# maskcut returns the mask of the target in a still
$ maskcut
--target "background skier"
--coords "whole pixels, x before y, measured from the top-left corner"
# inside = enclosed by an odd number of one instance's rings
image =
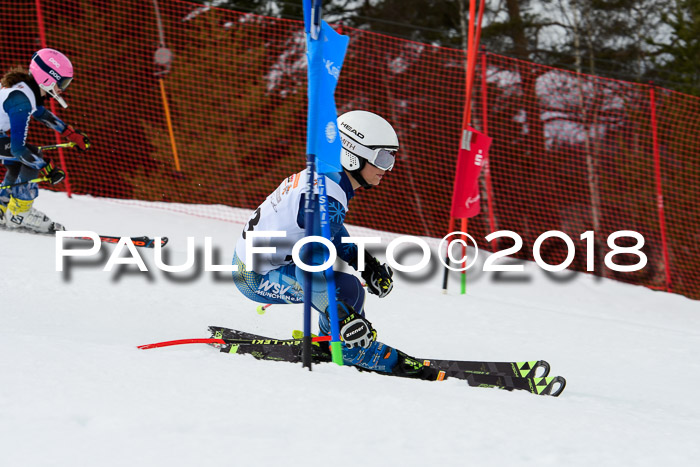
[[[34,208],[33,204],[39,193],[37,184],[25,182],[37,178],[42,171],[54,185],[66,178],[63,170],[56,169],[38,148],[26,142],[31,116],[59,133],[81,151],[87,150],[90,144],[88,136],[64,122],[42,105],[46,95],[53,97],[65,109],[67,104],[61,95],[73,80],[73,66],[67,57],[56,49],[44,48],[33,54],[28,71],[21,67],[15,67],[6,72],[0,81],[0,159],[7,170],[1,186],[16,185],[0,190],[0,223],[10,228],[23,228],[42,233],[66,229],[60,224],[52,221],[48,216]]]

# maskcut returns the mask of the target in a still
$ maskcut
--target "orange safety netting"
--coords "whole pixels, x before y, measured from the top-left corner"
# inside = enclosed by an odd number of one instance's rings
[[[72,192],[113,198],[253,208],[288,175],[305,168],[306,66],[302,23],[207,7],[176,0],[158,0],[159,16],[151,0],[76,1],[72,0],[1,3],[0,69],[27,63],[33,52],[45,45],[63,51],[74,63],[76,78],[66,94],[69,109],[57,111],[62,118],[90,135],[94,147],[82,157],[70,150],[63,153]],[[700,208],[696,191],[700,184],[700,99],[659,88],[574,73],[491,54],[481,54],[477,60],[472,109],[472,125],[493,138],[489,166],[482,177],[482,215],[469,220],[469,231],[488,249],[510,247],[506,241],[488,246],[483,237],[495,230],[511,230],[523,237],[524,245],[516,257],[532,259],[532,246],[539,235],[553,229],[567,233],[577,246],[573,269],[586,270],[586,248],[579,235],[593,229],[599,242],[594,273],[700,298]],[[381,230],[441,238],[446,233],[465,93],[464,51],[427,45],[342,27],[351,40],[336,95],[339,113],[354,109],[372,110],[388,119],[397,129],[401,145],[396,168],[377,189],[362,193],[348,215],[348,222]],[[649,265],[637,273],[615,273],[602,265],[609,233],[630,229],[644,234]],[[551,264],[561,263],[567,255],[563,240],[549,239],[542,248],[542,257]],[[56,138],[41,125],[33,122],[29,140],[35,144],[52,144]],[[199,215],[220,216],[213,206],[196,208]],[[619,255],[615,263],[637,262],[635,255]],[[156,51],[165,47],[173,53],[171,64],[162,53],[156,60]]]

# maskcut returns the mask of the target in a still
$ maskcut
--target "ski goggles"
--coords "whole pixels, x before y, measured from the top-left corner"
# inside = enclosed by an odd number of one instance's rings
[[[65,91],[69,84],[72,82],[73,78],[71,77],[62,77],[58,82],[57,80],[57,85],[58,87],[62,92]]]
[[[381,170],[388,171],[392,170],[395,163],[395,158],[394,151],[384,148],[372,149],[359,144],[353,144],[349,145],[345,144],[344,147],[349,152],[363,159]],[[351,148],[347,146],[352,146]]]

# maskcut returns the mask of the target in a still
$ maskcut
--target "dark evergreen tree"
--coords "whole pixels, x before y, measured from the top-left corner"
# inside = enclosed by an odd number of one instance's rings
[[[700,96],[700,0],[673,0],[663,14],[663,22],[673,31],[670,41],[664,42],[650,36],[649,41],[658,47],[659,53],[654,60],[656,67],[648,73],[650,77],[664,80],[660,83],[673,82],[677,83],[674,88],[679,91]]]
[[[631,81],[654,81],[663,86],[693,94],[698,94],[699,71],[700,0],[554,0],[486,0],[481,41],[482,48],[491,52],[575,71]],[[324,17],[328,22],[431,44],[463,49],[466,42],[463,17],[468,10],[469,0],[326,0],[323,5]],[[271,16],[298,19],[303,17],[301,0],[198,0],[202,4]]]

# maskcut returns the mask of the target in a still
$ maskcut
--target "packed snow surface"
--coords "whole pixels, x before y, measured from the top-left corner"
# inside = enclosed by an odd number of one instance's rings
[[[182,338],[208,337],[207,326],[218,325],[285,339],[302,326],[301,305],[271,306],[264,315],[235,289],[228,272],[204,272],[202,249],[205,237],[213,238],[214,264],[229,265],[242,225],[165,210],[145,204],[134,206],[103,199],[43,192],[36,206],[69,228],[122,236],[168,236],[167,264],[185,264],[188,237],[194,237],[198,255],[192,271],[166,274],[155,267],[154,250],[138,250],[150,272],[140,272],[136,266],[116,266],[112,272],[102,271],[115,247],[103,244],[98,257],[66,259],[64,272],[56,272],[56,240],[50,237],[0,230],[0,265],[4,294],[0,310],[0,467],[79,466],[311,465],[630,466],[692,465],[700,458],[700,304],[684,297],[568,271],[553,279],[529,262],[525,273],[509,275],[470,274],[467,295],[459,295],[458,275],[454,272],[448,295],[440,293],[442,269],[398,276],[392,294],[382,300],[370,295],[366,310],[382,341],[418,357],[503,361],[547,359],[553,374],[565,376],[569,384],[560,398],[537,396],[524,392],[469,387],[462,381],[426,382],[387,377],[329,364],[315,366],[311,373],[294,364],[258,361],[249,356],[225,355],[206,345],[189,345],[141,351],[136,345]]]

